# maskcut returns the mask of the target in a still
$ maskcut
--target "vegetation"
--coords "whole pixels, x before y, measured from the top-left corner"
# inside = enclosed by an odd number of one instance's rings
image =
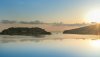
[[[21,27],[15,27],[17,28],[12,27],[7,29],[6,29],[1,32],[0,34],[5,35],[50,35],[51,33],[44,30],[44,29],[36,27],[35,28],[31,28]]]

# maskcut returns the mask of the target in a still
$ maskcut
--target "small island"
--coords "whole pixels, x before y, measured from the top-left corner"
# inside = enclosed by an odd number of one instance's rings
[[[51,35],[51,32],[48,32],[41,28],[36,27],[32,28],[22,27],[12,27],[7,29],[6,29],[1,32],[0,34],[3,35],[24,35],[31,36],[34,35],[32,36],[41,35]]]
[[[87,34],[94,35],[98,35],[99,34],[100,36],[100,24],[93,24],[95,25],[91,25],[82,27],[69,30],[66,30],[62,33],[65,34]]]

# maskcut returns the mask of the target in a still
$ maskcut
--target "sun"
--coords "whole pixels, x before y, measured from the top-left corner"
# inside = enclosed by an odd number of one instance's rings
[[[94,10],[92,10],[88,12],[87,12],[85,20],[86,18],[87,22],[93,22],[100,23],[100,10],[98,9]]]

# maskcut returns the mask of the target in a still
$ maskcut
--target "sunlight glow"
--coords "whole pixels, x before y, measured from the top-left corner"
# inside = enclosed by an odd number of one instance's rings
[[[89,11],[86,15],[86,16],[85,20],[86,18],[88,22],[93,22],[100,23],[100,10],[98,9],[93,10]]]
[[[92,40],[91,42],[90,40],[90,45],[97,48],[99,47],[100,49],[100,40]]]

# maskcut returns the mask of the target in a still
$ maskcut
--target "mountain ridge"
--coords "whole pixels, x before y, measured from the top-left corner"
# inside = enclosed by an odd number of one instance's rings
[[[62,33],[65,34],[92,34],[96,35],[100,34],[100,24],[93,24],[95,25],[90,25],[82,27],[69,30],[66,30]]]

